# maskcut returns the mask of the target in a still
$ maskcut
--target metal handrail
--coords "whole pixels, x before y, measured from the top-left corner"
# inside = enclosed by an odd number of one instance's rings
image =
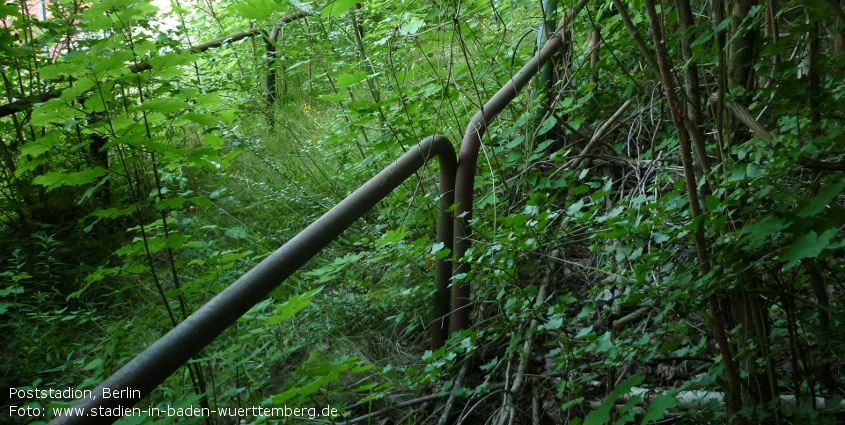
[[[356,221],[435,156],[439,158],[440,178],[440,191],[437,239],[451,252],[453,236],[453,220],[449,210],[454,201],[456,158],[454,147],[444,136],[436,135],[427,138],[363,185],[257,265],[108,378],[91,392],[92,397],[80,400],[74,407],[84,409],[85,413],[101,412],[118,407],[130,408],[165,380],[231,325]],[[435,268],[434,323],[432,334],[432,345],[436,347],[442,345],[447,335],[447,322],[449,297],[448,286],[451,273],[451,263],[449,257],[437,260]],[[119,416],[99,416],[63,416],[55,418],[50,424],[113,423]],[[112,393],[122,390],[132,390],[121,394],[141,394],[138,398],[105,398],[104,389]]]
[[[566,17],[564,17],[555,32],[539,52],[507,83],[473,116],[466,129],[460,148],[455,188],[455,198],[458,206],[455,211],[454,242],[455,251],[454,256],[455,262],[453,275],[468,274],[471,269],[470,263],[460,261],[469,249],[471,232],[469,221],[472,215],[473,201],[473,190],[481,140],[487,129],[489,124],[515,97],[518,93],[554,54],[561,48],[562,42],[561,28]],[[456,282],[452,288],[450,331],[468,329],[470,322],[470,287],[468,282]]]
[[[458,159],[451,144],[445,137],[437,135],[425,139],[326,213],[120,369],[91,392],[93,397],[80,400],[74,407],[86,410],[102,408],[131,407],[177,370],[274,289],[426,163],[435,155],[439,158],[440,174],[440,194],[437,230],[437,240],[454,253],[454,271],[449,257],[436,261],[432,335],[432,347],[442,347],[450,330],[467,329],[470,322],[470,286],[466,281],[453,284],[450,309],[449,281],[452,275],[470,272],[471,264],[460,261],[470,246],[470,227],[473,199],[473,189],[481,140],[491,122],[509,103],[561,46],[562,38],[559,29],[535,56],[476,113],[469,123],[462,141]],[[64,416],[55,418],[50,424],[113,423],[117,416]],[[125,389],[138,390],[141,397],[129,399],[103,397],[103,389],[114,391]],[[456,200],[457,205],[454,215],[447,212]]]

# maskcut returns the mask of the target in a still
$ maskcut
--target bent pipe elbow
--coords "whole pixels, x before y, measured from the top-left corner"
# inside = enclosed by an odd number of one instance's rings
[[[75,406],[89,416],[63,416],[54,418],[50,424],[112,423],[122,416],[90,416],[91,412],[133,406],[198,353],[250,309],[343,232],[347,228],[435,156],[439,157],[441,198],[438,237],[443,237],[444,247],[451,249],[453,220],[447,211],[452,203],[456,164],[456,155],[452,145],[444,136],[436,135],[425,139],[347,197],[204,305],[112,375],[91,392],[91,397],[79,400]],[[447,259],[437,265],[435,296],[439,291],[446,290],[448,302],[448,283],[450,267]],[[140,397],[136,399],[106,398],[105,394],[120,390],[139,390]],[[447,304],[435,306],[435,310],[449,309]],[[445,340],[445,327],[440,334],[432,334]]]
[[[471,230],[469,224],[472,215],[474,183],[478,157],[482,138],[493,119],[515,98],[518,93],[542,67],[560,48],[562,40],[558,32],[544,45],[542,49],[511,78],[471,119],[461,142],[455,188],[455,198],[457,205],[455,212],[454,239],[454,265],[453,276],[470,273],[471,268],[468,263],[459,261],[469,249]],[[465,281],[452,286],[450,331],[468,329],[470,322],[470,285]]]

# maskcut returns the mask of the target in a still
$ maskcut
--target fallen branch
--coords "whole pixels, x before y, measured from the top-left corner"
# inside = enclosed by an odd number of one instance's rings
[[[460,370],[446,404],[437,425],[446,425],[449,421],[449,417],[456,398],[458,391],[467,372],[468,364],[464,364]]]
[[[513,404],[513,400],[520,392],[522,385],[526,378],[526,372],[533,348],[534,339],[535,333],[526,333],[520,360],[517,368],[517,372],[515,376],[508,392],[505,396],[505,401],[506,405],[500,411],[496,423],[500,425],[504,425],[512,421],[516,410]],[[546,292],[551,279],[552,268],[548,268],[545,276],[540,287],[533,307],[535,311],[539,310],[546,301]],[[539,321],[535,318],[530,321],[529,329],[537,329]],[[550,254],[557,257],[558,253],[556,249]]]
[[[651,306],[645,306],[638,309],[633,312],[628,314],[613,322],[612,327],[613,331],[617,331],[621,330],[631,323],[645,315],[651,308]]]
[[[764,128],[760,124],[751,114],[746,107],[736,102],[727,102],[728,108],[735,118],[753,132],[755,136],[764,141],[769,143],[773,143],[773,136]],[[799,162],[803,167],[822,172],[840,172],[845,171],[845,160],[841,160],[833,162],[822,161],[810,158],[802,158]]]
[[[773,142],[773,138],[769,132],[763,128],[744,106],[736,102],[727,102],[728,108],[735,118],[742,123],[749,129],[759,138],[769,143]]]
[[[723,408],[725,402],[724,397],[724,393],[715,391],[697,390],[690,390],[688,391],[681,391],[676,394],[672,395],[677,402],[678,408],[685,410],[702,410],[716,406]],[[803,397],[800,401],[797,396],[793,394],[780,395],[780,409],[783,411],[790,411],[796,409],[802,404],[810,403],[812,401]],[[836,411],[845,410],[845,400],[841,400],[835,404],[833,399],[826,399],[822,397],[815,397],[814,404],[816,410],[827,410]],[[633,396],[639,396],[645,401],[649,401],[661,393],[654,390],[638,387],[633,387],[629,393],[628,397]]]
[[[629,100],[622,104],[618,110],[596,131],[587,144],[582,150],[578,156],[567,162],[563,169],[578,169],[586,160],[585,156],[593,149],[596,144],[611,128],[633,102]]]
[[[344,422],[337,422],[340,424],[346,424],[350,425],[360,423],[368,422],[373,418],[380,416],[393,411],[399,409],[438,400],[447,397],[449,394],[434,394],[410,400],[393,405],[381,410],[363,415]]]

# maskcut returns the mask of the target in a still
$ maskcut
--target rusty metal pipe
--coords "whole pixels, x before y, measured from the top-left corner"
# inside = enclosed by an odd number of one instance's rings
[[[518,93],[553,55],[561,46],[561,34],[557,31],[537,54],[475,114],[469,123],[461,143],[455,189],[457,208],[455,212],[455,231],[454,275],[470,273],[471,265],[460,261],[469,248],[471,231],[469,224],[472,215],[473,197],[473,189],[481,140],[489,124],[515,97]],[[452,286],[452,310],[450,327],[452,331],[469,328],[471,307],[469,302],[470,296],[470,286],[468,282],[460,282]]]
[[[106,398],[103,391],[138,390],[141,396],[145,396],[198,353],[251,308],[266,297],[269,293],[336,238],[347,228],[418,170],[432,157],[437,156],[440,164],[440,210],[437,235],[446,248],[451,249],[452,217],[446,212],[451,205],[455,178],[456,160],[454,148],[444,136],[435,135],[424,140],[351,194],[157,341],[107,379],[91,392],[93,397],[80,400],[75,407],[84,409],[88,414],[118,407],[128,408],[138,402],[140,398]],[[434,306],[435,322],[442,321],[448,314],[448,287],[451,267],[446,259],[436,265],[435,302],[444,304]],[[114,423],[120,416],[92,416],[67,416],[54,418],[52,424]],[[435,326],[435,342],[445,340],[445,326]]]

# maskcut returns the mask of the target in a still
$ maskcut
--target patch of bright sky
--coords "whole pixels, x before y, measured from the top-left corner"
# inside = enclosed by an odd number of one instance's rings
[[[171,11],[171,0],[152,0],[152,4],[159,9],[158,14],[157,24],[160,30],[164,31],[178,27],[178,19],[174,16],[163,16]]]
[[[160,13],[166,13],[170,11],[171,9],[171,0],[152,0],[152,4],[158,8],[159,8]]]

